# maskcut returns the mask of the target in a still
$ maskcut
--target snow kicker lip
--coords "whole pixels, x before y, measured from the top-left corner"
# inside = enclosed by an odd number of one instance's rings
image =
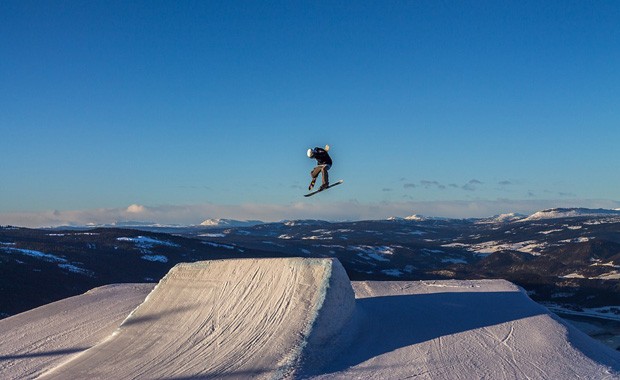
[[[142,304],[131,313],[111,337],[68,362],[46,373],[43,378],[105,378],[113,373],[115,378],[194,377],[282,378],[294,376],[302,371],[302,366],[320,362],[323,356],[329,354],[332,340],[354,315],[355,299],[351,284],[341,264],[335,259],[280,258],[276,259],[240,259],[216,260],[177,265],[165,276]]]

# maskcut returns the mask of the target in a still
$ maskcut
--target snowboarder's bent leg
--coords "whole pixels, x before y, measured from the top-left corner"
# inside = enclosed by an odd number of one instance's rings
[[[311,171],[311,175],[312,179],[310,184],[308,188],[310,190],[314,187],[316,180],[316,179],[321,171],[321,166],[317,166]]]
[[[322,184],[321,188],[323,189],[329,186],[329,179],[328,170],[329,170],[331,166],[329,165],[321,165],[322,180]]]
[[[324,165],[317,165],[311,172],[311,176],[313,180],[317,180],[316,179],[321,172]]]
[[[320,173],[321,175],[322,173],[322,184],[321,189],[322,189],[326,188],[329,184],[328,175],[328,171],[331,166],[329,165],[318,165],[311,171],[312,181],[309,187],[309,190],[311,190],[315,183],[316,179]]]

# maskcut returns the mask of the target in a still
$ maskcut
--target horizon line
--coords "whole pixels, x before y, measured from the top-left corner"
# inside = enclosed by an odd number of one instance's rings
[[[225,205],[210,203],[187,205],[170,205],[148,206],[135,203],[125,207],[76,210],[53,210],[14,212],[0,212],[0,225],[7,225],[40,228],[66,226],[108,225],[116,223],[136,222],[166,225],[198,225],[208,219],[225,219],[241,221],[255,220],[266,223],[295,220],[351,221],[380,220],[391,218],[404,218],[415,215],[423,216],[428,218],[465,219],[490,218],[498,215],[515,213],[527,216],[539,211],[556,208],[574,208],[615,210],[620,208],[620,201],[600,199],[564,200],[515,200],[499,199],[495,200],[474,200],[382,202],[360,202],[356,200],[332,202],[301,202],[285,204],[251,204]]]

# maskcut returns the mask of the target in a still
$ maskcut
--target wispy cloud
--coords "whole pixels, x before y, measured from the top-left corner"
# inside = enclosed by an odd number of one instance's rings
[[[433,188],[445,189],[447,187],[437,181],[424,180],[420,180],[420,185],[426,189]]]
[[[477,190],[477,186],[482,184],[484,183],[476,179],[473,179],[471,180],[461,187],[464,190],[469,191],[473,191]]]
[[[290,219],[357,220],[386,218],[392,216],[407,216],[415,213],[430,216],[461,218],[490,216],[502,213],[513,212],[528,214],[547,208],[562,207],[619,208],[620,202],[608,200],[537,200],[533,199],[517,200],[498,199],[493,201],[414,201],[362,203],[354,200],[343,202],[301,202],[285,204],[256,204],[224,205],[212,204],[149,206],[135,204],[120,208],[64,211],[52,210],[43,212],[15,213],[0,213],[0,225],[15,225],[29,227],[41,227],[71,225],[96,225],[127,221],[140,221],[164,224],[198,224],[207,218],[226,218],[242,220],[256,219],[269,222]]]
[[[412,188],[416,188],[417,186],[416,184],[412,183],[405,183],[404,185],[403,183],[403,188],[408,189]]]
[[[483,182],[477,179],[472,179],[463,185],[459,185],[455,183],[451,183],[447,185],[447,186],[435,180],[420,180],[420,186],[426,189],[436,188],[439,189],[446,189],[447,187],[456,189],[460,189],[468,191],[473,191],[477,190],[479,186],[484,184]],[[405,188],[410,187],[415,187],[415,185],[411,184],[413,186],[406,186],[410,184],[406,184],[405,183]]]

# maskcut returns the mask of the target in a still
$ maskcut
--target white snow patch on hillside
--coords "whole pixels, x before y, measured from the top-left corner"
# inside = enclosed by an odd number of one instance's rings
[[[595,277],[592,277],[592,279],[605,280],[620,280],[620,272],[616,271],[612,271]]]
[[[466,260],[457,258],[446,258],[441,260],[442,263],[462,264],[466,264],[468,263]]]
[[[280,222],[282,223],[286,226],[292,227],[293,226],[309,226],[320,225],[326,223],[325,221],[309,219],[304,219],[306,220],[290,220]]]
[[[168,258],[166,256],[162,255],[144,255],[140,257],[144,260],[154,262],[159,262],[166,263],[168,262]]]
[[[334,239],[330,236],[318,235],[314,235],[312,236],[308,236],[302,237],[302,240],[330,240]]]
[[[55,262],[66,263],[67,260],[58,256],[34,250],[14,248],[12,247],[0,247],[0,249],[8,253],[16,253],[36,258],[41,259],[48,262]]]
[[[444,250],[434,249],[423,248],[421,249],[422,253],[427,254],[435,254],[444,253]]]
[[[574,279],[583,279],[587,278],[582,274],[576,273],[572,273],[562,276],[561,277],[561,278]]]
[[[571,273],[560,277],[562,278],[573,278],[593,280],[620,280],[620,271],[615,269],[620,269],[620,266],[614,264],[613,262],[603,263],[596,259],[593,259],[594,263],[589,265],[592,267],[596,267],[613,268],[614,270],[591,277],[588,277],[582,274],[576,273]]]
[[[394,233],[401,235],[406,235],[421,236],[427,234],[428,232],[420,230],[416,230],[412,231],[407,231],[401,232],[402,231],[397,231]]]
[[[587,237],[579,237],[577,238],[561,240],[558,242],[565,243],[584,243],[590,241],[591,239]]]
[[[548,243],[544,242],[540,242],[533,240],[527,240],[529,241],[515,242],[508,242],[508,243],[497,241],[491,241],[474,244],[455,243],[443,244],[442,247],[453,248],[463,248],[471,252],[484,255],[504,251],[516,251],[530,254],[536,256],[540,255],[542,250],[548,247]]]
[[[384,256],[389,255],[393,255],[394,251],[393,247],[387,246],[375,246],[361,245],[359,246],[350,246],[346,248],[349,250],[361,252],[357,255],[363,258],[368,258],[373,259],[379,261],[386,262],[391,261]]]
[[[469,248],[470,246],[469,244],[461,243],[448,243],[450,244],[445,244],[441,245],[442,247],[451,248]]]
[[[620,269],[620,265],[616,265],[613,261],[611,261],[604,263],[599,259],[591,259],[592,263],[593,262],[590,266],[600,266],[609,267],[613,268]]]
[[[384,269],[386,270],[381,270],[381,274],[382,273],[389,276],[396,277],[400,277],[404,274],[403,273],[400,269]]]
[[[75,273],[83,275],[90,277],[94,277],[94,272],[91,271],[77,266],[72,264],[58,264],[58,267],[69,271]]]
[[[197,236],[203,237],[216,238],[221,238],[226,237],[226,234],[220,233],[204,233],[206,234],[201,234]]]
[[[350,246],[346,249],[359,252],[357,256],[365,260],[373,260],[383,262],[389,262],[391,259],[384,257],[387,255],[392,255],[394,252],[394,248],[387,246],[375,246],[362,245],[358,246]]]
[[[385,262],[389,262],[390,260],[378,254],[370,252],[371,253],[358,253],[358,256],[365,259],[373,259],[377,261]]]
[[[564,306],[553,303],[544,303],[544,306],[550,310],[557,313],[574,315],[578,316],[591,317],[616,321],[620,322],[620,306],[607,306],[595,308],[584,308],[579,310],[575,310],[564,307]]]
[[[561,232],[564,230],[560,229],[554,229],[550,230],[537,232],[540,234],[544,234],[546,235],[557,232]]]
[[[136,237],[118,237],[117,240],[120,241],[124,241],[131,242],[135,243],[137,247],[144,248],[151,248],[156,245],[174,247],[179,247],[179,245],[174,243],[157,239],[152,238],[145,236],[140,236]]]
[[[339,249],[345,249],[345,246],[341,245],[337,245],[333,244],[332,245],[320,244],[315,244],[314,247],[322,248],[326,248],[330,249],[334,248]]]
[[[234,250],[236,247],[232,245],[216,243],[212,242],[203,242],[203,244],[218,248],[222,248],[230,250]]]

